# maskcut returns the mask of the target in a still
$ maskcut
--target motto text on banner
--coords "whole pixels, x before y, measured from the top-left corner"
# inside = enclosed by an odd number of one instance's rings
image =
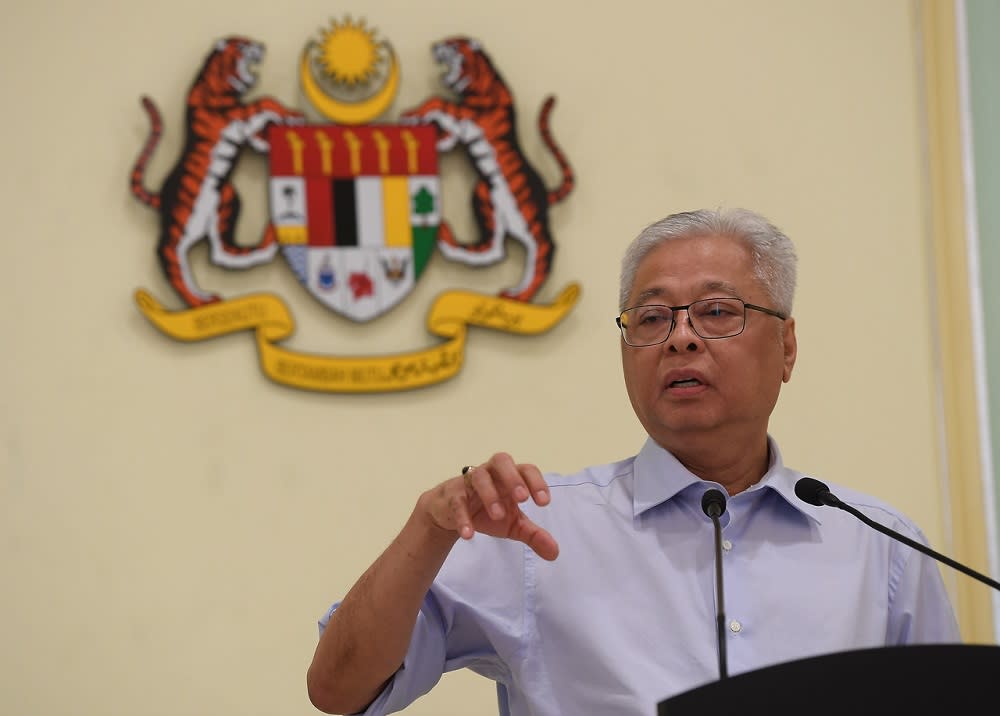
[[[580,286],[570,282],[550,305],[534,304],[459,290],[447,291],[436,298],[427,316],[427,328],[433,334],[446,340],[440,345],[407,353],[379,356],[333,356],[291,351],[278,344],[294,332],[294,320],[283,299],[268,293],[253,294],[199,307],[176,311],[168,311],[147,291],[139,289],[134,298],[142,313],[164,334],[181,341],[200,341],[245,330],[254,330],[262,369],[269,378],[278,383],[307,390],[334,393],[367,393],[400,391],[437,384],[454,377],[462,367],[467,329],[470,325],[523,335],[539,334],[550,329],[565,317],[579,298]]]

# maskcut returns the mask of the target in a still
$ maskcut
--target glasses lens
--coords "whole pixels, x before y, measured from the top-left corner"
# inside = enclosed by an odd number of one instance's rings
[[[625,311],[621,316],[621,326],[626,342],[634,346],[652,345],[664,341],[669,333],[673,322],[673,311],[665,306],[639,306]]]
[[[709,299],[696,302],[690,305],[688,311],[691,322],[696,332],[704,338],[718,338],[727,337],[739,334],[744,329],[745,311],[743,302],[738,299]]]

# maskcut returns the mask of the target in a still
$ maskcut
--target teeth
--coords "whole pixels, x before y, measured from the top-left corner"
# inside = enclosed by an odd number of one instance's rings
[[[700,381],[693,379],[686,379],[672,382],[670,386],[683,387],[692,387],[698,385],[700,385]]]

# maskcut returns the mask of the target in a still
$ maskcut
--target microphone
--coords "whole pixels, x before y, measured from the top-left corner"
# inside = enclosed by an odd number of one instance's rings
[[[723,589],[722,552],[722,543],[720,518],[726,510],[726,496],[719,490],[711,487],[702,496],[702,508],[705,514],[712,519],[714,528],[717,614],[717,633],[719,664],[719,680],[727,678],[726,640]]]
[[[795,494],[804,501],[815,506],[821,506],[825,505],[839,508],[853,515],[870,527],[919,551],[951,567],[1000,591],[1000,583],[954,560],[935,551],[923,544],[880,524],[872,520],[856,509],[842,501],[831,493],[827,485],[813,478],[803,477],[796,482],[795,489]]]

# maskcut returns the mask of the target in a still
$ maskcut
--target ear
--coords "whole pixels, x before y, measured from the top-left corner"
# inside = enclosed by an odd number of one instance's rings
[[[797,355],[797,342],[795,332],[795,318],[790,318],[785,321],[784,334],[782,339],[783,349],[783,375],[782,380],[786,383],[790,380]]]

